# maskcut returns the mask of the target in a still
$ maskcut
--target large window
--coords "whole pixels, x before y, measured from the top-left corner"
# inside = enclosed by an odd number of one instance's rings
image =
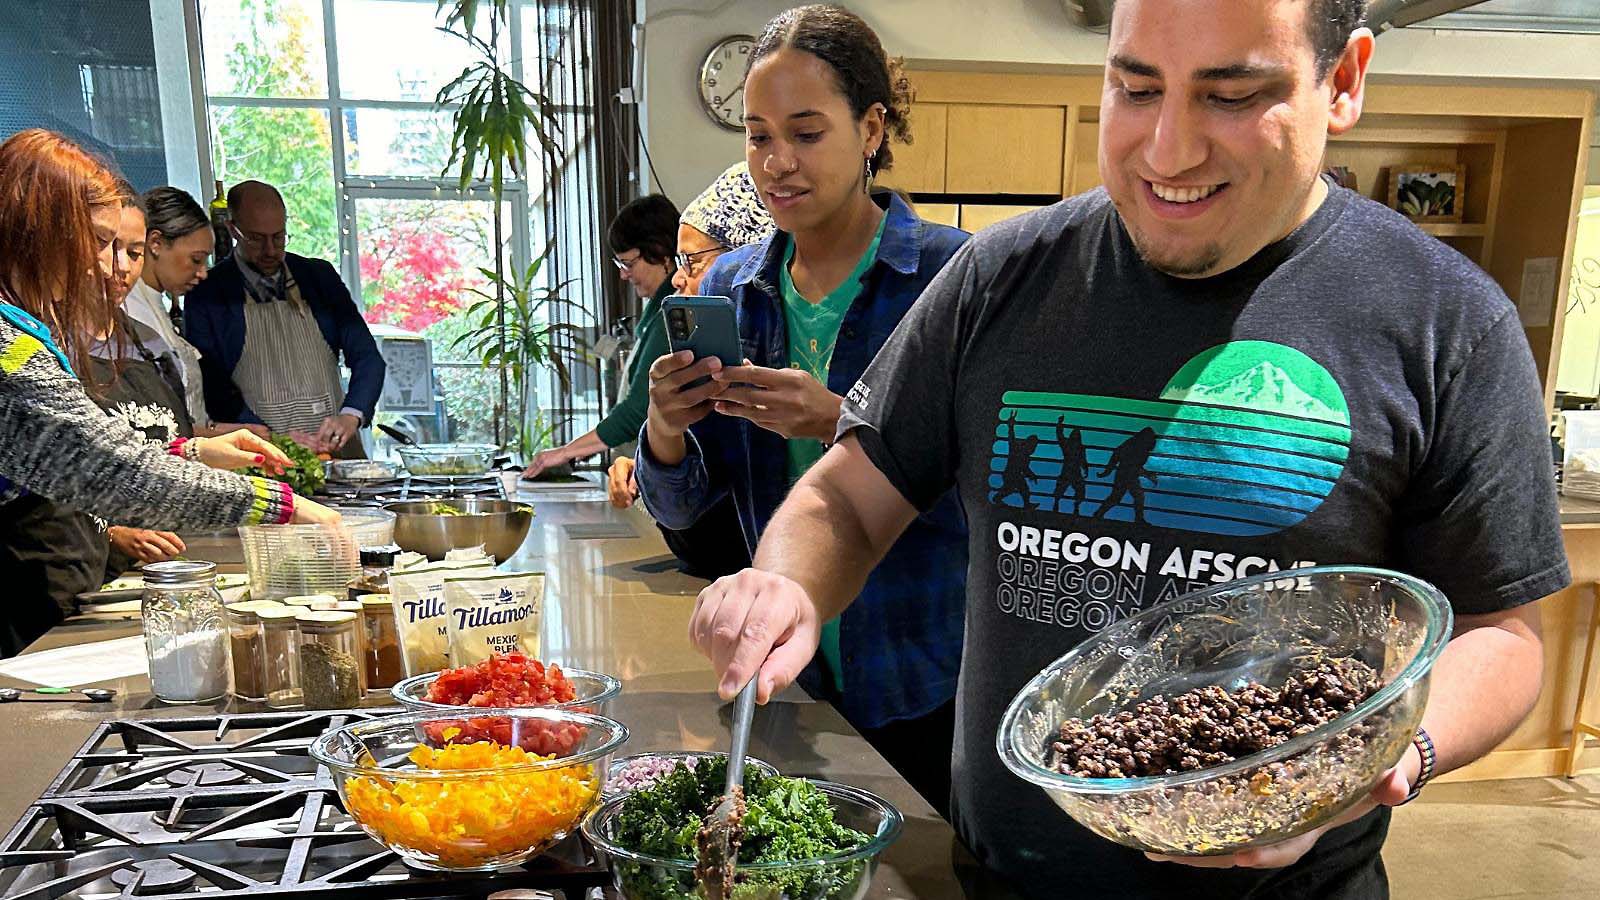
[[[453,343],[468,329],[462,313],[488,284],[479,269],[492,268],[494,248],[490,197],[482,184],[460,192],[455,176],[442,172],[450,156],[450,111],[436,109],[432,98],[472,60],[464,41],[440,32],[435,0],[199,0],[214,176],[228,184],[254,178],[279,186],[289,206],[290,251],[335,262],[372,323],[429,337],[442,409],[424,436],[438,440],[479,440],[491,437],[495,372],[486,371]],[[592,104],[564,105],[556,191],[546,191],[547,161],[506,187],[502,252],[509,270],[521,271],[544,246],[553,215],[594,188],[570,161],[590,158]],[[537,88],[546,67],[558,65],[585,20],[562,5],[530,0],[514,9],[512,27],[501,32],[500,43],[516,77]],[[593,377],[583,377],[569,393],[546,377],[522,406],[528,417],[546,408],[580,412],[572,427],[585,427],[600,405]],[[599,309],[596,283],[601,274],[589,248],[563,248],[565,294],[586,309]],[[488,38],[487,23],[479,21],[480,37]]]
[[[168,182],[152,21],[149,0],[8,0],[0,5],[0,140],[26,128],[49,128],[110,160],[140,191]]]

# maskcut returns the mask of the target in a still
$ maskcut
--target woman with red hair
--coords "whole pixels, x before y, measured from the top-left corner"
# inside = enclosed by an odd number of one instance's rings
[[[0,145],[0,522],[20,521],[29,506],[44,499],[125,525],[164,530],[213,530],[244,524],[283,522],[335,523],[338,514],[293,493],[280,482],[224,471],[257,465],[278,472],[290,462],[277,448],[244,430],[219,437],[175,441],[164,451],[148,444],[126,423],[107,416],[86,393],[97,390],[88,358],[97,342],[115,347],[120,298],[115,247],[122,199],[114,175],[75,144],[54,133],[35,129],[18,133]],[[22,641],[61,618],[53,603],[50,610],[9,609],[1,630]],[[11,642],[0,632],[0,648]]]

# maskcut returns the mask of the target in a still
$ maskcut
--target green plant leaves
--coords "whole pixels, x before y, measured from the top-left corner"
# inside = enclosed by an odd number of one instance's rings
[[[488,181],[493,199],[497,243],[506,173],[525,179],[529,172],[529,134],[552,161],[559,157],[559,111],[546,95],[529,89],[501,65],[498,42],[502,29],[511,26],[511,0],[438,0],[436,11],[445,17],[441,30],[466,42],[480,57],[436,93],[435,102],[438,107],[453,107],[451,153],[443,174],[455,171],[460,189],[466,190],[475,179]],[[575,334],[548,322],[547,310],[563,303],[581,311],[582,307],[559,296],[564,285],[536,286],[539,270],[551,249],[548,245],[520,277],[506,277],[499,246],[495,248],[495,270],[479,269],[495,292],[475,288],[471,292],[484,299],[470,306],[466,317],[473,327],[454,341],[452,347],[468,346],[485,368],[501,367],[501,390],[496,405],[496,440],[500,436],[507,403],[506,369],[514,375],[520,397],[527,398],[527,376],[538,366],[549,365],[565,388],[571,379],[564,355],[578,350]],[[488,39],[481,38],[476,30],[482,14],[488,14]],[[524,451],[528,452],[527,429],[519,429]]]
[[[521,178],[528,173],[528,136],[531,132],[544,152],[558,156],[560,147],[553,138],[560,133],[558,111],[549,98],[528,88],[501,65],[495,41],[499,26],[509,23],[509,0],[487,0],[492,7],[491,38],[488,42],[473,34],[483,0],[440,0],[438,10],[447,11],[443,30],[470,44],[482,57],[436,93],[435,104],[441,107],[457,106],[452,119],[452,153],[444,172],[456,171],[460,189],[466,189],[475,178],[489,180],[496,200],[502,196],[505,170]]]
[[[550,285],[540,283],[540,272],[554,245],[548,245],[520,274],[503,275],[483,267],[479,271],[489,284],[471,291],[482,298],[468,306],[463,314],[471,327],[452,342],[452,348],[466,348],[486,368],[505,366],[512,373],[520,391],[525,395],[526,377],[542,367],[549,367],[564,388],[571,384],[571,360],[582,353],[585,328],[572,321],[557,321],[557,311],[567,314],[558,318],[586,320],[591,317],[582,305],[562,296],[563,289],[577,279],[571,279]],[[529,455],[536,450],[523,428],[521,432],[523,454]]]
[[[438,0],[435,14],[448,11],[445,21],[445,28],[452,30],[460,26],[468,35],[475,30],[479,9],[485,4],[480,0]],[[492,7],[491,13],[503,24],[509,24],[511,0],[489,0],[488,5]]]

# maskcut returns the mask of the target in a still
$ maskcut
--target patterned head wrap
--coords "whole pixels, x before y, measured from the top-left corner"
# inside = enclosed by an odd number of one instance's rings
[[[760,201],[758,193],[745,163],[739,162],[725,170],[711,185],[688,205],[680,216],[680,221],[697,229],[730,250],[760,241],[774,232],[775,228],[772,218]]]

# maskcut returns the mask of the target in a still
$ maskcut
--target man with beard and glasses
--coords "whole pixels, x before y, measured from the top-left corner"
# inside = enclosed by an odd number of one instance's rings
[[[754,674],[763,702],[795,677],[817,649],[821,625],[849,605],[873,565],[918,513],[955,486],[970,522],[965,645],[957,694],[952,821],[991,879],[1023,895],[1146,898],[1371,898],[1388,896],[1381,855],[1391,807],[1415,795],[1426,775],[1460,767],[1493,749],[1533,707],[1541,682],[1538,600],[1570,583],[1559,527],[1541,388],[1516,310],[1489,275],[1394,212],[1322,177],[1327,141],[1357,125],[1374,44],[1359,0],[1120,0],[1113,14],[1099,123],[1099,170],[1106,187],[984,230],[966,244],[930,285],[844,401],[837,443],[795,488],[767,526],[750,569],[715,583],[699,597],[690,636],[716,664],[727,697]],[[1456,630],[1435,667],[1421,731],[1394,768],[1354,808],[1303,836],[1221,857],[1156,859],[1099,838],[1069,819],[1039,789],[1007,772],[994,746],[1006,704],[1041,668],[1118,620],[1206,584],[1310,562],[1392,567],[1435,583],[1453,604]],[[1124,589],[1108,598],[1092,577],[1067,578],[1069,542],[1136,548],[1106,569]],[[1085,447],[1085,498],[1057,505],[1061,430],[1076,430]]]

